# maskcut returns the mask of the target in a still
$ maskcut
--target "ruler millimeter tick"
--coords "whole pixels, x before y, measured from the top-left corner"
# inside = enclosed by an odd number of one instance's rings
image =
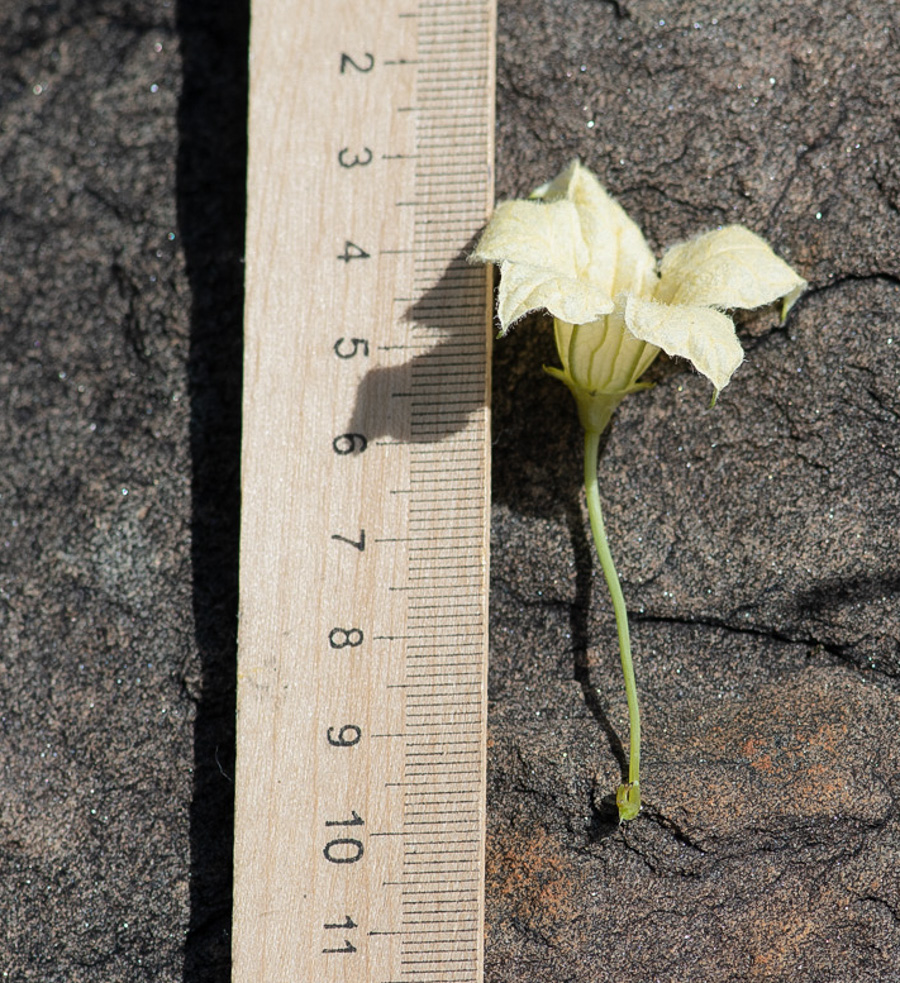
[[[494,0],[252,0],[251,46],[233,961],[233,978],[241,983],[476,983],[482,976],[489,467],[489,285],[487,272],[464,259],[492,206]]]

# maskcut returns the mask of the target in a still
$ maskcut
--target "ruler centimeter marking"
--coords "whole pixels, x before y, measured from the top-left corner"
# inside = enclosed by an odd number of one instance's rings
[[[489,276],[464,261],[493,204],[494,0],[252,0],[236,791],[233,980],[242,983],[479,983],[483,975],[489,449]]]

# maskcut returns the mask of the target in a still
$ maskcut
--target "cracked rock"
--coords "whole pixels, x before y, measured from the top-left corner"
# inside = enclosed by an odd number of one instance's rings
[[[740,315],[747,360],[711,411],[709,386],[682,364],[661,358],[651,369],[655,388],[625,400],[603,444],[599,476],[610,538],[630,609],[644,726],[643,813],[620,828],[611,796],[622,777],[628,722],[609,600],[587,538],[577,417],[568,392],[540,370],[555,360],[551,336],[538,316],[495,345],[493,521],[486,959],[488,983],[847,983],[896,983],[900,958],[898,767],[900,428],[900,180],[900,12],[890,0],[499,0],[496,194],[519,198],[580,156],[659,248],[715,226],[738,221],[764,236],[812,285],[782,325],[774,309]],[[229,980],[231,843],[248,3],[78,0],[33,5],[0,0],[0,325],[1,415],[0,740],[0,975],[18,983],[225,983]]]

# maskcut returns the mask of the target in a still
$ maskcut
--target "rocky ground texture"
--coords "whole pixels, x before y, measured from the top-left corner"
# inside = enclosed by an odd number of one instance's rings
[[[663,359],[651,371],[657,387],[622,404],[600,455],[601,493],[631,617],[644,724],[644,812],[619,828],[610,796],[621,779],[627,725],[610,604],[587,538],[577,419],[567,391],[539,368],[555,359],[549,332],[536,318],[495,346],[487,953],[487,983],[691,983],[895,981],[900,970],[900,614],[900,317],[900,8],[889,0],[503,0],[499,8],[497,196],[522,196],[578,155],[623,203],[657,249],[713,226],[737,221],[761,233],[811,284],[784,324],[772,309],[739,318],[748,359],[712,411],[708,384],[683,364]],[[247,3],[133,0],[0,1],[0,713],[0,975],[18,983],[227,983],[229,949],[246,85]]]

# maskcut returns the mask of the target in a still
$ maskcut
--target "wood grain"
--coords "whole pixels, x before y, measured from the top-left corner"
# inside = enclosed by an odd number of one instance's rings
[[[233,976],[240,983],[478,981],[482,974],[489,460],[489,285],[485,270],[467,266],[464,256],[492,206],[494,0],[364,3],[345,0],[255,0],[252,7],[247,244]]]

